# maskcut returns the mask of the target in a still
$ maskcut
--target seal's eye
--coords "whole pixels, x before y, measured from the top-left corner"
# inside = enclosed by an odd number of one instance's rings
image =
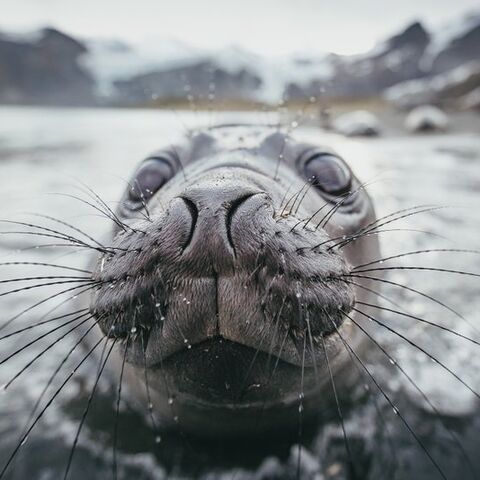
[[[173,171],[171,165],[166,159],[160,158],[151,158],[144,162],[137,171],[132,181],[131,182],[128,194],[128,199],[133,206],[140,206],[151,198],[173,175]]]
[[[313,155],[304,165],[304,176],[315,186],[328,194],[335,195],[343,195],[350,191],[352,180],[351,172],[341,159],[331,154],[322,153]]]

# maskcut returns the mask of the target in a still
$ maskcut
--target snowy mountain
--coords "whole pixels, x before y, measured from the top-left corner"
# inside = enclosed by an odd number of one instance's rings
[[[407,109],[424,104],[440,104],[444,106],[462,106],[469,108],[468,99],[468,95],[480,87],[480,61],[471,61],[443,73],[424,78],[407,81],[395,85],[384,92],[384,97],[391,102],[399,107]],[[461,99],[466,96],[466,103]]]
[[[52,28],[48,28],[38,32],[20,36],[16,35],[0,36],[0,102],[19,104],[25,103],[34,104],[88,105],[96,102],[95,87],[95,82],[90,73],[79,65],[79,59],[89,52],[84,44],[69,36]]]
[[[386,91],[386,97],[398,103],[410,92],[415,92],[416,98],[423,97],[418,93],[425,90],[436,93],[429,98],[435,102],[443,91],[443,83],[453,79],[457,83],[467,81],[465,88],[455,87],[451,92],[465,95],[479,86],[476,75],[462,76],[460,72],[477,68],[472,62],[478,61],[480,49],[480,11],[462,17],[435,31],[428,31],[421,22],[415,22],[379,44],[371,51],[361,55],[347,56],[307,53],[274,58],[262,56],[235,46],[224,47],[216,50],[199,49],[172,38],[152,38],[145,44],[129,45],[119,41],[91,40],[79,40],[53,29],[46,29],[33,35],[0,36],[0,101],[14,103],[51,103],[136,105],[149,103],[153,100],[185,100],[189,98],[209,100],[241,100],[277,103],[283,99],[304,100],[321,96],[326,98],[378,96]]]
[[[444,26],[433,33],[430,41],[420,61],[420,65],[426,73],[422,77],[401,82],[384,91],[384,97],[401,107],[408,108],[425,103],[435,103],[447,106],[461,106],[467,108],[478,108],[478,102],[471,100],[477,97],[472,93],[480,88],[480,12],[466,15]]]
[[[333,68],[327,55],[312,59],[296,57],[276,58],[264,57],[233,45],[213,51],[196,49],[170,39],[157,39],[154,46],[118,48],[117,43],[89,42],[89,54],[81,61],[97,81],[100,94],[110,96],[114,99],[135,103],[160,98],[175,98],[184,99],[188,93],[206,98],[211,93],[218,99],[232,98],[247,99],[269,102],[278,102],[284,93],[287,84],[307,85],[312,79],[325,80],[332,76]]]

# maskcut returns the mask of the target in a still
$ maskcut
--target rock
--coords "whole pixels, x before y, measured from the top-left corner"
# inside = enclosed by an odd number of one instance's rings
[[[424,105],[414,109],[406,116],[405,125],[408,130],[412,132],[422,132],[445,131],[448,127],[448,117],[443,111],[436,107],[431,105]]]
[[[333,129],[337,132],[347,136],[378,136],[380,133],[380,128],[379,123],[375,115],[370,112],[362,110],[351,112],[342,115],[336,118],[333,123]]]

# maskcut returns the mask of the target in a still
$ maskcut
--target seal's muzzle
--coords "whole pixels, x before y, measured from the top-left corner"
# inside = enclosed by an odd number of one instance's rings
[[[187,424],[183,428],[199,425],[206,411],[215,410],[221,432],[238,420],[231,434],[244,429],[252,409],[264,410],[267,405],[281,419],[283,409],[296,405],[300,391],[312,404],[328,379],[327,354],[334,370],[345,364],[345,351],[339,336],[352,339],[349,315],[359,292],[346,280],[352,248],[331,248],[334,240],[350,234],[372,219],[373,212],[363,193],[338,193],[353,190],[358,184],[345,164],[331,152],[321,153],[316,147],[294,142],[276,132],[265,135],[252,130],[252,142],[257,148],[240,147],[244,141],[237,137],[236,148],[232,147],[231,127],[188,139],[187,144],[151,157],[140,166],[118,212],[125,226],[116,229],[110,249],[98,259],[94,274],[98,287],[91,301],[91,309],[105,335],[124,339],[127,349],[127,374],[133,382],[142,383],[147,369],[160,417],[168,410],[167,400],[173,394]],[[370,253],[361,239],[356,243],[354,252],[360,261]],[[313,220],[322,209],[321,221]],[[239,409],[245,409],[245,416],[238,416]],[[229,148],[221,146],[226,137]]]

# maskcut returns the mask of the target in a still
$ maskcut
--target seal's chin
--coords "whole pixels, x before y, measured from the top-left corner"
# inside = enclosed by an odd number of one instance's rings
[[[308,396],[321,389],[328,380],[328,367],[335,368],[341,361],[343,349],[342,336],[349,334],[350,322],[344,320],[335,331],[312,337],[306,330],[300,335],[293,335],[291,330],[282,337],[268,336],[267,340],[249,344],[241,339],[231,340],[219,335],[209,338],[168,355],[161,362],[149,367],[153,377],[163,377],[170,391],[183,402],[211,407],[241,408],[260,409],[273,406],[298,404],[299,397]],[[285,356],[281,353],[287,342],[287,338],[297,351],[295,356]]]
[[[302,389],[302,369],[304,382],[303,388],[314,389],[313,369],[307,366],[303,368],[287,362],[272,354],[225,339],[219,336],[172,354],[160,364],[150,369],[152,375],[163,375],[178,400],[207,407],[260,408],[275,404],[286,404],[297,402]]]

